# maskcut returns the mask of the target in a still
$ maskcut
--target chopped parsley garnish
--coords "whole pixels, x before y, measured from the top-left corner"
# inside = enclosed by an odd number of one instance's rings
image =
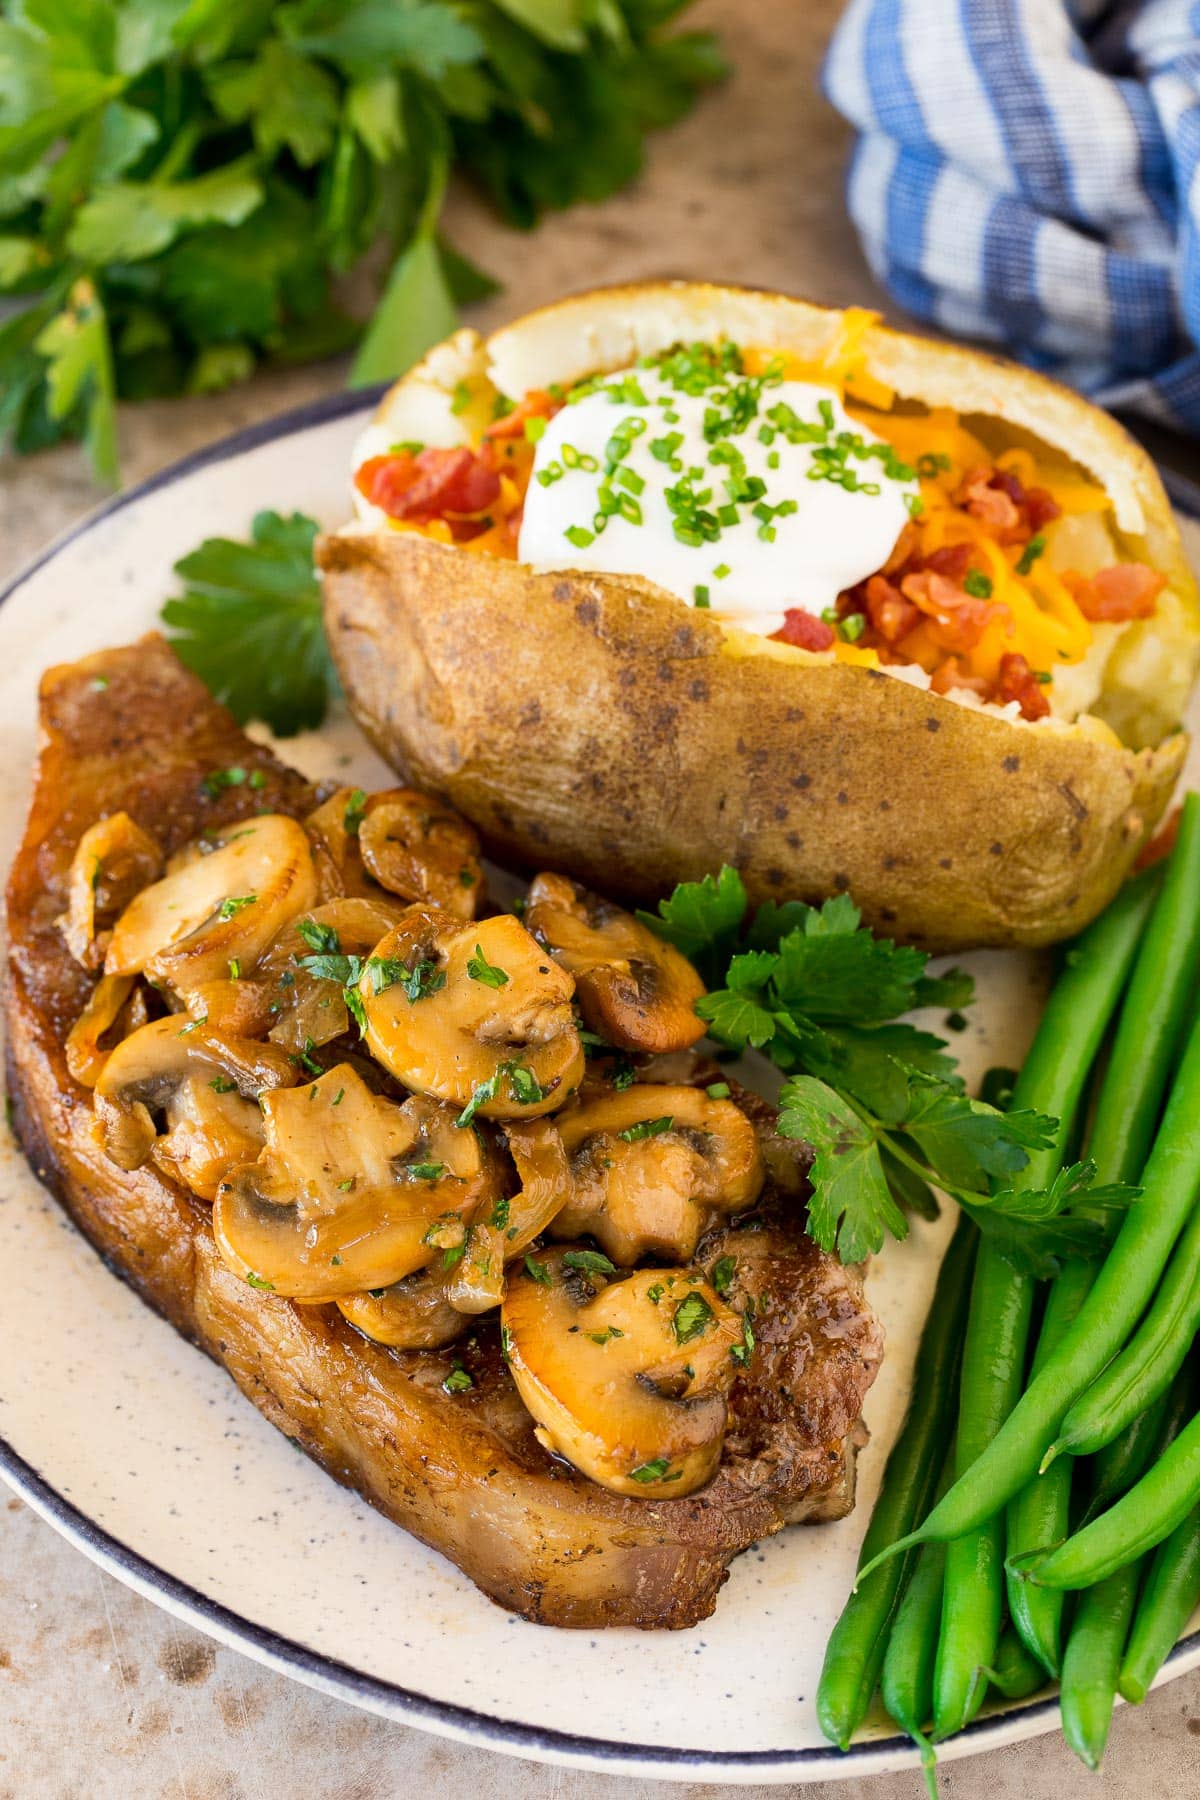
[[[361,788],[355,788],[347,800],[343,815],[343,827],[348,835],[357,836],[365,815],[367,795]]]
[[[468,977],[494,989],[499,989],[508,984],[510,977],[503,969],[489,963],[480,945],[476,944],[474,953],[468,960],[466,966]]]
[[[673,1331],[677,1342],[682,1345],[702,1334],[710,1325],[714,1317],[711,1306],[702,1294],[692,1291],[676,1307],[672,1322]]]
[[[562,1260],[565,1267],[591,1274],[613,1275],[617,1272],[615,1266],[609,1258],[600,1252],[583,1250],[581,1251],[567,1251],[563,1256]]]
[[[669,1131],[675,1123],[671,1114],[644,1121],[639,1121],[615,1134],[621,1140],[632,1143],[651,1138]]]
[[[474,1381],[470,1374],[463,1366],[461,1362],[456,1360],[451,1370],[442,1384],[444,1391],[451,1395],[468,1391],[474,1387]]]
[[[621,1329],[610,1325],[602,1331],[592,1332],[586,1334],[593,1343],[602,1347],[612,1340],[624,1338],[625,1334]]]
[[[205,1013],[189,1021],[178,1033],[178,1037],[189,1035],[207,1024],[209,1016]]]
[[[268,1280],[249,1270],[245,1276],[246,1283],[256,1290],[274,1291],[274,1284]]]
[[[308,917],[297,921],[296,930],[301,938],[313,951],[327,955],[337,955],[340,951],[340,943],[338,933],[332,925]]]
[[[729,1254],[718,1259],[711,1272],[711,1282],[714,1289],[721,1298],[725,1298],[730,1290],[737,1271],[736,1259]]]
[[[547,1287],[553,1285],[553,1274],[547,1265],[536,1260],[529,1252],[524,1257],[524,1266],[527,1272],[536,1283]]]
[[[505,1230],[509,1224],[511,1202],[509,1197],[501,1196],[495,1201],[490,1218],[488,1222],[498,1230]]]
[[[223,791],[245,784],[247,780],[247,771],[239,765],[225,768],[211,770],[203,779],[201,785],[205,793],[211,798],[218,798]]]
[[[670,1464],[668,1458],[658,1458],[638,1466],[630,1471],[630,1478],[642,1484],[648,1484],[666,1480],[678,1480],[681,1476],[683,1471],[670,1472]]]
[[[224,1076],[219,1075],[210,1081],[209,1085],[211,1089],[219,1095],[224,1095],[236,1091],[238,1085],[234,1081]]]
[[[228,897],[222,902],[218,912],[219,921],[228,921],[242,911],[256,903],[257,899],[256,893],[244,896]]]
[[[412,1180],[440,1181],[447,1172],[446,1164],[439,1162],[424,1162],[403,1165],[405,1172]]]
[[[654,1283],[647,1291],[647,1298],[653,1305],[657,1306],[666,1290],[665,1286],[660,1283]]]
[[[744,1367],[748,1366],[752,1358],[756,1341],[749,1309],[742,1316],[743,1332],[742,1342],[732,1347],[730,1353],[733,1360]]]

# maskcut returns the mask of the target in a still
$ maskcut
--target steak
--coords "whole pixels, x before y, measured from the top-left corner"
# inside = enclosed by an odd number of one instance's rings
[[[331,1306],[301,1306],[251,1288],[224,1265],[214,1245],[208,1207],[148,1164],[130,1174],[115,1168],[93,1138],[90,1096],[69,1074],[63,1046],[93,981],[70,957],[56,922],[65,905],[67,872],[80,835],[99,817],[124,808],[171,853],[204,831],[265,809],[303,816],[317,798],[308,783],[246,737],[156,635],[49,671],[40,688],[41,741],[28,827],[8,883],[9,960],[4,1002],[15,1129],[29,1162],[113,1270],[194,1343],[226,1367],[245,1395],[331,1474],[452,1561],[495,1601],[530,1620],[561,1626],[687,1627],[709,1615],[735,1555],[790,1522],[836,1518],[851,1509],[861,1403],[881,1361],[881,1329],[863,1297],[861,1274],[820,1251],[806,1235],[802,1151],[775,1137],[768,1150],[773,1184],[754,1214],[705,1237],[697,1258],[707,1267],[726,1254],[737,1258],[729,1302],[751,1318],[757,1349],[732,1389],[730,1426],[719,1471],[705,1489],[678,1500],[633,1500],[600,1488],[540,1446],[502,1358],[496,1324],[485,1320],[449,1351],[398,1352],[365,1339]],[[458,1359],[474,1378],[470,1391],[448,1394],[442,1384]],[[746,1100],[770,1138],[771,1109]]]

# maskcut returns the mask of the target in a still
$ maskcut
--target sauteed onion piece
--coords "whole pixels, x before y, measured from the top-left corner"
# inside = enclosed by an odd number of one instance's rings
[[[529,891],[525,922],[530,931],[574,978],[585,1023],[618,1049],[656,1053],[685,1049],[697,1042],[707,1029],[693,1009],[706,990],[691,962],[626,911],[558,874],[538,874]]]
[[[267,1142],[259,1159],[231,1170],[216,1199],[213,1228],[226,1262],[253,1284],[305,1301],[332,1299],[388,1287],[461,1244],[475,1211],[496,1193],[496,1176],[490,1157],[474,1132],[457,1130],[454,1111],[418,1094],[399,1105],[374,1094],[350,1063],[342,1063],[311,1084],[262,1097]]]
[[[499,1305],[503,1297],[505,1265],[519,1258],[569,1200],[572,1192],[571,1174],[560,1135],[551,1119],[513,1121],[502,1128],[522,1186],[515,1194],[498,1198],[488,1214],[481,1214],[472,1226],[464,1255],[447,1280],[447,1295],[454,1306],[467,1313],[479,1314]]]
[[[120,975],[145,971],[149,979],[185,995],[203,983],[228,976],[231,962],[246,970],[288,921],[314,903],[316,880],[309,844],[302,827],[284,815],[268,815],[243,821],[218,848],[192,859],[138,894],[116,922],[105,960],[105,973]]]
[[[67,911],[61,923],[66,942],[74,959],[88,969],[98,969],[104,964],[107,939],[99,921],[111,922],[138,892],[156,879],[163,865],[160,846],[123,810],[93,824],[81,837],[69,870]]]
[[[704,1485],[718,1465],[727,1422],[727,1396],[737,1369],[731,1353],[743,1340],[743,1324],[699,1274],[678,1269],[646,1269],[613,1281],[605,1258],[578,1246],[533,1257],[511,1275],[502,1311],[502,1328],[509,1365],[522,1400],[539,1425],[539,1440],[600,1485],[637,1498],[679,1498]]]
[[[403,1084],[468,1109],[468,1117],[532,1118],[561,1105],[581,1081],[585,1059],[571,1009],[573,983],[512,915],[502,915],[469,925],[438,907],[414,906],[376,948],[360,983],[368,1046],[375,1057]]]
[[[737,1213],[752,1205],[762,1188],[764,1169],[753,1124],[731,1100],[710,1098],[701,1088],[637,1084],[621,1092],[585,1099],[562,1113],[557,1121],[572,1168],[573,1196],[549,1227],[557,1238],[591,1234],[617,1264],[630,1267],[648,1254],[688,1261],[714,1213]]]

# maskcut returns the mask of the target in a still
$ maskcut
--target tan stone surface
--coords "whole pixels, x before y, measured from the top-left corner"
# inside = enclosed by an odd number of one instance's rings
[[[183,1628],[86,1562],[16,1500],[0,1501],[0,1800],[269,1800],[295,1789],[311,1800],[387,1800],[402,1793],[442,1800],[472,1792],[527,1796],[529,1800],[698,1800],[716,1790],[573,1774],[469,1750],[372,1718],[291,1683]],[[682,274],[776,286],[828,302],[881,302],[844,215],[840,186],[848,134],[815,90],[816,65],[841,0],[702,0],[693,17],[720,27],[739,70],[734,80],[671,134],[654,140],[648,174],[634,191],[599,209],[577,209],[524,238],[505,232],[468,195],[456,194],[450,224],[454,239],[506,282],[505,292],[473,315],[484,326],[562,293],[606,280]],[[1055,1736],[953,1767],[944,1778],[946,1800],[1034,1800],[1078,1791],[1111,1800],[1181,1800],[1200,1791],[1200,1675],[1158,1692],[1140,1714],[1119,1713],[1104,1774],[1089,1778]],[[202,444],[340,384],[340,364],[267,375],[225,396],[126,408],[120,426],[125,477],[134,481]],[[0,580],[96,502],[79,453],[70,448],[28,462],[0,464]],[[915,1800],[922,1790],[915,1775],[803,1789],[817,1800]],[[1195,452],[1176,448],[1171,459],[1194,470]],[[743,1789],[757,1800],[792,1789]]]

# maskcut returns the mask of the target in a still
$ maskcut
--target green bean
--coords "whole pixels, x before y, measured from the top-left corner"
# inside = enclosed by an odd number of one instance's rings
[[[1161,893],[1148,923],[1114,1041],[1109,1072],[1096,1113],[1089,1150],[1101,1183],[1136,1181],[1144,1168],[1174,1059],[1188,1019],[1196,972],[1200,964],[1200,794],[1190,793],[1183,802],[1176,842],[1168,863]]]
[[[1068,1533],[1073,1462],[1066,1457],[1044,1474],[1037,1476],[1009,1504],[1006,1521],[1006,1554],[1010,1561],[1034,1549],[1062,1541]],[[1061,1658],[1061,1633],[1064,1597],[1060,1591],[1038,1588],[1010,1573],[1007,1579],[1008,1604],[1013,1626],[1027,1650],[1035,1657],[1046,1674],[1058,1676]],[[1094,1266],[1084,1261],[1068,1262],[1050,1289],[1032,1368],[1035,1375],[1055,1349],[1079,1309],[1094,1278]]]
[[[920,1750],[926,1785],[933,1800],[937,1800],[935,1769],[936,1757],[925,1730],[932,1714],[934,1669],[938,1643],[946,1552],[942,1544],[929,1544],[915,1554],[913,1575],[896,1611],[883,1658],[880,1685],[883,1704],[890,1717],[906,1732]],[[945,1492],[953,1476],[953,1453],[945,1458],[938,1492]]]
[[[1139,1560],[1118,1569],[1085,1592],[1080,1599],[1069,1634],[1063,1660],[1060,1698],[1063,1735],[1069,1746],[1090,1770],[1099,1768],[1110,1726],[1121,1660],[1137,1596],[1141,1565]]]
[[[1150,1308],[1131,1341],[1070,1409],[1047,1456],[1092,1454],[1107,1444],[1165,1393],[1184,1360],[1200,1325],[1200,1208],[1196,1208],[1182,1233]]]
[[[1029,1652],[1011,1623],[1003,1632],[992,1668],[987,1671],[989,1685],[1009,1701],[1017,1701],[1028,1697],[1046,1684],[1046,1673],[1040,1662]]]
[[[1196,1504],[1154,1554],[1134,1620],[1119,1677],[1118,1690],[1127,1701],[1141,1703],[1200,1600],[1200,1504]]]
[[[1085,1508],[1078,1522],[1080,1528],[1104,1511],[1141,1477],[1157,1447],[1171,1398],[1169,1391],[1163,1394],[1094,1457],[1089,1464],[1090,1490]],[[1056,1538],[1044,1537],[1043,1543],[1058,1541],[1067,1534],[1061,1531]],[[1063,1458],[1063,1467],[1075,1467],[1073,1459]],[[1057,1461],[1046,1474],[1051,1475],[1058,1466]],[[1024,1548],[1035,1548],[1032,1542]]]
[[[989,1442],[1020,1394],[1035,1284],[1031,1276],[1021,1273],[984,1237],[977,1256],[963,1355],[955,1465],[956,1476],[972,1464]],[[1003,1519],[996,1518],[947,1546],[941,1625],[935,1669],[933,1714],[935,1737],[943,1738],[963,1729],[980,1705],[987,1685],[979,1672],[993,1663],[999,1642],[1004,1592]]]
[[[910,1404],[901,1431],[891,1451],[860,1555],[860,1566],[918,1522],[928,1509],[951,1432],[962,1340],[978,1233],[965,1215],[960,1220],[944,1257],[914,1365]],[[878,1681],[889,1627],[914,1560],[892,1562],[857,1585],[830,1636],[817,1693],[817,1715],[825,1736],[845,1749],[865,1714]]]
[[[1028,1578],[1039,1584],[1071,1589],[1089,1587],[1143,1554],[1170,1534],[1200,1498],[1200,1415],[1191,1421],[1142,1478],[1121,1500],[1029,1569]]]
[[[1049,1442],[1070,1405],[1121,1348],[1145,1308],[1173,1246],[1191,1210],[1200,1173],[1195,1154],[1193,1122],[1200,1112],[1200,1019],[1192,1029],[1143,1180],[1142,1198],[1126,1212],[1117,1238],[1072,1326],[1029,1387],[985,1453],[935,1508],[920,1531],[893,1547],[893,1554],[927,1538],[951,1539],[978,1527],[1033,1477]],[[1133,884],[1103,918],[1108,921],[1120,907],[1120,922],[1136,933],[1147,891]],[[1112,943],[1114,961],[1120,945]]]

